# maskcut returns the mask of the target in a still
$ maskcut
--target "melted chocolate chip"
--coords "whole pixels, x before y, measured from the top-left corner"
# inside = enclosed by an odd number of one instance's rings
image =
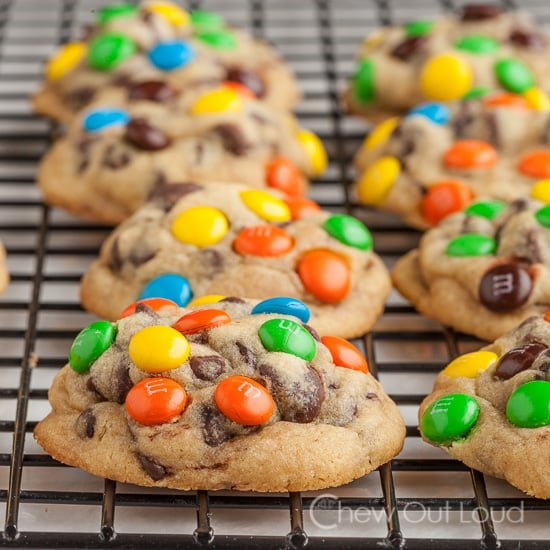
[[[242,304],[246,303],[246,301],[238,297],[229,296],[231,297],[226,297],[222,300],[219,302],[226,302],[231,303]]]
[[[309,325],[304,323],[303,326],[311,335],[316,341],[320,342],[321,340],[320,336],[319,335],[315,329]]]
[[[376,393],[372,392],[368,392],[365,396],[366,399],[371,400],[378,400],[378,396]]]
[[[511,378],[517,374],[530,368],[535,359],[543,352],[548,349],[546,345],[538,342],[533,342],[510,350],[502,356],[500,358],[497,364],[495,372],[495,377],[506,380]]]
[[[222,141],[224,148],[233,155],[240,156],[244,155],[251,146],[246,139],[240,127],[235,124],[228,124],[220,124],[214,128],[214,132],[218,134]]]
[[[132,156],[129,151],[114,144],[110,144],[105,151],[102,161],[103,166],[114,170],[119,169],[127,165],[131,160]]]
[[[130,364],[128,358],[123,358],[118,365],[112,372],[112,388],[114,400],[118,403],[124,403],[128,393],[133,386],[133,383],[129,374],[129,368]]]
[[[138,244],[132,250],[128,258],[133,265],[137,267],[146,263],[155,257],[157,250],[152,250],[146,247],[143,247]]]
[[[131,85],[132,79],[132,75],[125,72],[121,72],[113,74],[112,84],[116,86],[125,87],[127,87]]]
[[[548,117],[545,124],[544,124],[542,133],[541,140],[545,145],[550,146],[550,117]]]
[[[253,112],[248,115],[260,125],[264,126],[270,124],[270,122],[266,117],[261,114],[256,112]]]
[[[249,348],[245,346],[242,342],[236,341],[236,345],[243,360],[250,368],[255,369],[256,365],[256,357],[254,353]]]
[[[116,236],[112,243],[109,253],[109,266],[112,271],[119,271],[122,266],[123,260],[121,254],[120,255],[119,240]]]
[[[199,253],[202,261],[209,265],[211,269],[211,273],[214,274],[220,272],[223,268],[225,261],[224,257],[218,250],[212,249],[201,249]]]
[[[154,481],[158,481],[162,479],[168,475],[166,468],[150,459],[138,452],[137,458],[140,464],[143,469]]]
[[[135,313],[144,313],[151,317],[156,318],[158,317],[158,314],[148,305],[144,303],[138,303],[135,308]]]
[[[487,271],[482,278],[479,287],[479,297],[482,304],[490,310],[500,312],[505,312],[512,311],[522,306],[528,299],[532,290],[533,282],[529,272],[525,267],[515,262],[507,262],[498,264]]]
[[[205,147],[203,142],[201,141],[195,143],[195,153],[194,164],[199,166],[202,162],[204,154],[204,151]]]
[[[259,99],[265,95],[266,89],[264,82],[256,73],[248,70],[237,67],[232,67],[227,72],[226,79],[233,82],[237,82],[243,85],[254,93]]]
[[[485,114],[485,121],[487,126],[488,134],[488,140],[490,144],[497,148],[499,147],[500,141],[499,128],[496,116],[494,112],[489,112]]]
[[[161,103],[167,102],[177,96],[177,91],[166,83],[166,82],[158,80],[151,80],[133,84],[128,90],[128,97],[130,100],[143,101],[149,101]]]
[[[531,33],[520,30],[513,30],[509,37],[510,42],[518,46],[530,49],[537,50],[543,50],[546,46],[546,40],[544,36],[538,33]]]
[[[179,199],[189,194],[203,189],[203,187],[194,183],[161,183],[154,186],[147,199],[158,204],[166,211],[169,211],[176,203]]]
[[[207,445],[212,446],[218,446],[229,440],[231,436],[225,428],[224,425],[224,418],[217,408],[210,406],[204,406],[201,412],[202,428],[203,437]]]
[[[96,417],[91,406],[82,412],[77,419],[77,431],[81,437],[93,438],[95,433]]]
[[[214,380],[219,377],[222,373],[228,371],[226,362],[221,356],[204,356],[202,357],[192,357],[190,360],[190,367],[195,376],[201,380],[210,381]]]
[[[70,92],[65,95],[65,99],[68,104],[72,110],[77,111],[81,110],[91,102],[94,97],[95,93],[95,89],[91,87],[82,87],[74,90]]]
[[[458,112],[453,121],[454,132],[456,139],[461,139],[465,137],[467,127],[475,120],[474,114],[472,109],[472,105],[470,101],[460,101]]]
[[[501,14],[504,10],[501,6],[494,4],[469,4],[462,7],[461,18],[464,21],[476,21],[494,18]]]
[[[201,331],[191,334],[187,334],[186,337],[189,341],[195,343],[199,344],[206,345],[209,343],[209,335],[207,330],[203,330],[205,331]]]
[[[127,124],[125,136],[126,141],[140,149],[148,151],[154,151],[161,150],[167,147],[171,142],[170,138],[161,130],[158,128],[149,124],[145,119],[137,118],[132,120]]]
[[[403,61],[407,61],[411,57],[417,53],[427,42],[429,36],[419,36],[409,37],[404,40],[395,47],[391,52],[392,56],[399,59]]]
[[[521,259],[529,263],[542,263],[542,256],[541,249],[539,241],[539,234],[534,228],[530,228],[525,234],[523,242],[520,247],[521,253]]]

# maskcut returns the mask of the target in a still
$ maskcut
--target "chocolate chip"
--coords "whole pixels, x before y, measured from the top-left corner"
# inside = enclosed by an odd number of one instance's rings
[[[65,100],[68,104],[71,110],[78,111],[82,109],[86,106],[91,102],[95,95],[95,89],[91,87],[82,87],[74,90],[70,92],[65,95]]]
[[[541,140],[545,145],[550,146],[550,116],[547,116],[547,119],[543,127],[542,136],[541,135]]]
[[[116,86],[124,87],[128,87],[131,84],[132,80],[132,75],[127,73],[128,72],[119,72],[113,74],[112,84]]]
[[[204,154],[204,151],[205,147],[203,142],[201,141],[195,143],[195,153],[194,164],[199,166],[202,162]]]
[[[486,271],[481,280],[479,287],[479,297],[482,304],[490,310],[500,312],[507,312],[512,311],[522,306],[528,299],[531,293],[533,284],[532,279],[529,272],[526,268],[515,262],[505,262],[497,265]]]
[[[428,36],[419,36],[409,37],[404,40],[395,47],[391,52],[392,56],[401,60],[406,61],[415,54],[427,43]]]
[[[522,243],[518,246],[518,250],[521,251],[521,260],[522,260],[528,263],[542,263],[542,255],[539,240],[539,233],[534,228],[530,228],[523,235]]]
[[[510,42],[518,46],[535,50],[543,50],[546,46],[546,41],[545,37],[541,34],[537,33],[531,33],[520,30],[513,30],[509,37]]]
[[[152,250],[143,244],[138,242],[129,255],[128,259],[133,265],[137,267],[146,263],[155,257],[157,250]]]
[[[201,357],[192,357],[190,360],[190,367],[195,376],[201,380],[210,381],[214,380],[220,376],[224,372],[228,370],[226,362],[221,356],[203,356]]]
[[[309,325],[304,323],[303,326],[311,335],[316,341],[320,342],[321,340],[320,336],[319,335],[315,329]]]
[[[207,405],[202,408],[201,414],[202,426],[202,431],[203,437],[207,445],[212,446],[218,446],[229,440],[231,436],[224,426],[225,420],[222,414],[218,409],[208,405]]]
[[[485,121],[487,126],[488,134],[488,142],[496,148],[499,148],[500,138],[498,122],[496,116],[494,112],[489,112],[485,114]]]
[[[189,194],[203,189],[203,187],[194,183],[163,183],[155,185],[149,194],[148,200],[155,202],[166,211],[169,211],[176,203],[179,199]]]
[[[501,14],[504,10],[501,6],[494,4],[468,4],[462,7],[461,18],[464,21],[475,21],[494,18]]]
[[[469,100],[459,102],[459,108],[457,114],[454,118],[453,123],[454,132],[456,139],[460,139],[464,138],[466,134],[467,128],[475,119],[472,104]]]
[[[167,102],[177,96],[177,91],[166,83],[166,82],[158,80],[151,80],[133,84],[128,90],[128,97],[130,100],[143,101],[149,101],[161,103]]]
[[[200,331],[195,333],[189,334],[186,335],[187,340],[191,342],[204,345],[208,345],[209,341],[209,336],[208,331],[204,330],[205,331]]]
[[[246,139],[240,127],[235,124],[228,124],[220,124],[213,129],[221,138],[224,148],[233,155],[240,156],[244,155],[251,146]]]
[[[372,392],[368,392],[365,396],[366,399],[371,400],[378,400],[378,396],[376,393]]]
[[[171,142],[170,138],[160,129],[151,125],[144,118],[137,118],[132,120],[127,124],[125,138],[131,144],[140,149],[148,151],[154,151],[161,150],[167,147]]]
[[[308,365],[303,373],[293,373],[290,377],[284,370],[272,365],[262,364],[257,371],[266,379],[268,388],[277,404],[283,420],[300,423],[311,423],[320,413],[321,407],[325,397],[325,391],[323,383],[318,373]]]
[[[256,357],[254,353],[249,348],[245,346],[242,342],[236,341],[236,345],[243,360],[250,368],[255,369],[256,365]]]
[[[156,318],[158,317],[158,314],[148,305],[144,303],[138,303],[135,308],[135,313],[144,313],[151,317]]]
[[[82,437],[93,438],[95,433],[96,417],[91,406],[82,412],[77,419],[76,423],[77,425],[77,431],[81,438]]]
[[[112,385],[113,399],[118,403],[124,403],[128,393],[133,386],[133,383],[130,377],[129,370],[130,365],[129,358],[123,358],[112,372]]]
[[[239,304],[244,304],[247,302],[246,301],[238,297],[237,297],[229,296],[231,297],[226,297],[223,299],[219,301],[221,302],[225,302]]]
[[[260,125],[264,126],[270,124],[270,122],[266,117],[259,113],[255,112],[251,112],[249,116],[254,120]]]
[[[138,452],[137,457],[139,462],[143,469],[154,481],[158,481],[162,479],[168,475],[166,468],[150,459]]]
[[[119,240],[116,236],[112,243],[109,253],[109,266],[112,271],[119,271],[122,266],[123,260],[121,254],[120,255]]]
[[[548,349],[547,345],[537,342],[533,342],[510,350],[500,357],[495,370],[495,377],[506,380],[511,378],[520,372],[529,369],[537,357],[544,351]]]
[[[266,92],[266,88],[262,79],[254,72],[234,66],[227,71],[226,79],[230,81],[239,83],[243,85],[254,93],[256,97],[260,98],[264,96]]]
[[[130,162],[132,157],[131,153],[127,150],[121,147],[114,144],[110,144],[105,151],[102,161],[102,165],[105,167],[116,170],[125,166]]]
[[[216,274],[222,270],[225,262],[224,256],[217,250],[213,249],[201,249],[199,252],[202,262],[211,267],[210,274]]]

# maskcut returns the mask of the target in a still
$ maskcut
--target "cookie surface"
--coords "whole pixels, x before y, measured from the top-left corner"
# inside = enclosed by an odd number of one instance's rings
[[[404,25],[379,29],[366,39],[361,48],[351,84],[344,98],[348,110],[375,121],[402,113],[424,101],[447,101],[460,99],[468,94],[475,94],[482,90],[504,90],[529,96],[550,91],[549,55],[550,47],[548,34],[524,12],[506,12],[503,5],[465,5],[458,14],[431,20],[412,21]]]
[[[539,498],[550,498],[550,481],[548,477],[548,458],[550,451],[550,383],[549,376],[550,354],[550,324],[541,316],[533,316],[482,350],[462,355],[450,363],[436,378],[433,391],[422,403],[419,412],[420,427],[423,438],[431,444],[440,446],[453,457],[472,467],[490,475],[502,478],[523,491]]]
[[[221,16],[212,12],[198,11],[188,13],[170,2],[145,2],[139,7],[129,4],[110,6],[98,10],[96,24],[87,28],[85,40],[64,45],[49,61],[46,68],[46,82],[33,99],[35,111],[67,123],[82,109],[86,108],[104,90],[110,87],[121,88],[151,80],[163,80],[180,94],[207,83],[214,87],[227,80],[243,84],[262,100],[279,109],[292,108],[299,96],[294,76],[275,51],[266,44],[226,25]]]
[[[100,255],[82,279],[81,298],[83,306],[101,317],[115,319],[127,305],[142,297],[158,296],[174,299],[183,307],[193,298],[211,294],[244,296],[259,299],[277,295],[291,296],[306,302],[312,313],[312,322],[320,333],[349,337],[361,336],[372,327],[383,310],[391,285],[387,271],[381,260],[372,250],[372,237],[363,224],[353,217],[320,211],[299,219],[292,219],[292,212],[284,201],[267,192],[235,184],[210,184],[204,187],[187,184],[171,184],[153,201],[142,208],[114,230],[102,247]]]
[[[536,109],[521,96],[507,92],[446,104],[435,102],[422,104],[410,111],[405,117],[389,119],[375,128],[356,155],[356,166],[360,174],[354,188],[359,202],[398,213],[410,225],[420,228],[432,226],[449,213],[460,210],[475,197],[490,197],[508,202],[530,194],[539,181],[548,179],[550,172],[550,103],[542,110],[540,104]]]
[[[463,212],[450,215],[436,227],[427,231],[420,240],[419,247],[398,260],[392,272],[392,278],[397,289],[423,314],[465,333],[473,334],[482,339],[493,340],[534,314],[540,314],[550,307],[550,228],[549,207],[533,199],[519,199],[509,205],[491,200],[474,202]]]
[[[58,140],[44,158],[39,169],[38,180],[47,202],[64,208],[78,215],[107,223],[119,223],[138,208],[167,181],[209,182],[214,181],[240,181],[256,187],[274,186],[291,195],[304,194],[306,187],[305,176],[321,174],[326,165],[326,154],[320,140],[311,132],[298,128],[290,115],[283,115],[261,102],[229,86],[214,88],[206,87],[176,98],[168,105],[136,94],[139,99],[133,100],[124,92],[112,92],[102,96],[102,101],[111,101],[86,111],[71,126],[67,136]],[[139,85],[129,91],[143,88]]]
[[[69,363],[57,375],[48,395],[53,411],[35,428],[35,438],[54,458],[102,477],[140,485],[192,489],[230,489],[264,491],[290,491],[314,489],[343,484],[365,474],[394,457],[402,448],[405,432],[404,423],[396,407],[368,371],[366,362],[358,350],[342,339],[330,338],[321,344],[315,332],[292,314],[270,313],[272,300],[258,304],[232,297],[212,305],[189,309],[138,305],[135,311],[114,324],[103,321],[93,323],[77,336],[69,354]],[[301,318],[307,308],[293,300]]]
[[[3,292],[7,286],[9,282],[9,274],[7,269],[6,260],[6,253],[1,241],[0,244],[0,292]]]

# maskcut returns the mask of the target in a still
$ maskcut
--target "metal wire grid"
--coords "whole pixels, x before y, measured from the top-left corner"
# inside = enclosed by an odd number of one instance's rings
[[[78,306],[78,281],[84,269],[92,261],[107,230],[43,205],[34,183],[34,168],[49,142],[51,127],[30,113],[26,97],[40,79],[42,63],[57,44],[67,41],[101,0],[0,0],[0,236],[8,248],[12,285],[0,302],[0,506],[6,508],[1,546],[64,547],[188,548],[209,545],[214,548],[369,548],[549,548],[550,531],[547,527],[549,503],[525,497],[497,480],[489,479],[419,442],[414,412],[437,371],[453,356],[480,345],[478,341],[450,332],[418,316],[406,302],[392,294],[383,319],[362,342],[372,371],[378,375],[403,412],[408,424],[405,452],[388,465],[347,488],[334,490],[326,497],[317,493],[277,495],[162,491],[122,486],[64,467],[42,453],[29,434],[47,410],[47,388],[57,369],[64,364],[70,340],[91,318]],[[306,95],[297,116],[322,136],[332,160],[327,175],[313,186],[312,197],[329,209],[351,212],[364,220],[374,235],[376,248],[388,265],[417,242],[418,234],[405,228],[398,220],[349,203],[348,188],[353,176],[350,159],[365,133],[361,124],[341,114],[338,95],[351,71],[356,48],[363,35],[376,26],[453,9],[453,2],[362,2],[358,0],[312,0],[300,2],[267,0],[191,2],[189,6],[219,9],[231,21],[276,44],[295,69]],[[497,521],[496,516],[518,508],[522,510],[522,525]],[[315,514],[331,522],[336,516],[339,529],[323,530],[312,520]],[[529,6],[544,20],[550,13],[542,1]],[[357,526],[359,511],[378,521]],[[426,513],[447,514],[433,522]],[[342,510],[353,515],[354,521],[342,520]],[[477,521],[463,522],[463,513]]]

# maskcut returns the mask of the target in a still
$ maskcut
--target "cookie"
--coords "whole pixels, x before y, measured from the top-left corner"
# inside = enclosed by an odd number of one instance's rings
[[[42,447],[56,459],[102,477],[133,484],[192,490],[232,489],[262,491],[299,491],[340,485],[368,473],[397,454],[403,445],[405,426],[397,408],[369,372],[365,359],[353,345],[337,337],[320,338],[306,323],[308,308],[300,301],[278,298],[255,304],[238,298],[230,298],[209,306],[188,309],[141,304],[118,322],[97,321],[82,331],[73,342],[68,364],[58,373],[48,394],[53,411],[35,428],[34,435]]]
[[[419,412],[420,429],[425,440],[442,448],[453,457],[476,469],[493,476],[506,479],[509,483],[530,495],[540,498],[550,498],[550,480],[548,476],[548,457],[550,453],[550,332],[549,315],[528,317],[523,323],[481,350],[463,355],[455,359],[437,376],[433,391],[422,403]]]
[[[391,287],[389,276],[381,260],[372,250],[372,236],[366,227],[354,217],[321,211],[311,202],[305,216],[271,193],[236,184],[210,184],[204,187],[186,183],[166,185],[165,191],[116,228],[103,245],[99,256],[82,279],[81,300],[85,308],[101,317],[114,320],[127,305],[141,298],[156,297],[168,298],[185,307],[192,299],[205,295],[236,295],[260,299],[282,294],[307,302],[312,314],[312,322],[321,334],[334,334],[348,338],[360,336],[372,327],[382,312]]]
[[[169,181],[203,182],[216,181],[240,181],[256,187],[274,186],[291,195],[302,195],[308,186],[304,176],[318,175],[326,168],[327,160],[322,143],[313,133],[298,127],[293,117],[274,110],[265,103],[250,96],[245,89],[225,85],[218,88],[202,88],[178,97],[170,104],[161,103],[135,93],[137,100],[122,98],[120,92],[109,92],[113,107],[97,106],[83,113],[70,127],[67,135],[56,142],[40,164],[38,179],[46,201],[92,220],[115,224],[126,218]],[[129,90],[138,90],[144,88],[141,84]],[[150,81],[145,87],[156,87]]]
[[[400,26],[381,28],[366,39],[361,48],[350,86],[345,94],[344,101],[349,111],[366,117],[374,121],[404,113],[419,103],[426,101],[452,101],[490,91],[504,90],[521,94],[530,101],[542,97],[548,102],[546,94],[550,92],[550,41],[549,36],[527,13],[508,11],[503,5],[489,4],[474,4],[462,7],[458,14],[445,16],[434,20],[425,19],[410,22]]]
[[[64,45],[47,63],[44,86],[33,97],[35,111],[67,123],[81,110],[87,107],[105,88],[126,86],[153,80],[162,80],[181,93],[207,83],[214,87],[227,80],[246,86],[255,96],[279,109],[289,109],[298,101],[299,94],[294,76],[279,55],[268,45],[226,25],[221,16],[213,12],[197,11],[188,13],[176,5],[164,2],[145,2],[138,7],[130,3],[108,6],[98,10],[95,24],[87,27],[84,40]]]
[[[447,104],[437,102],[421,104],[401,118],[391,118],[377,126],[364,142],[355,159],[359,175],[354,188],[358,201],[397,213],[410,225],[423,229],[435,224],[448,214],[463,208],[475,197],[490,197],[508,202],[529,195],[540,181],[550,178],[550,105],[533,105],[517,94],[506,92]]]
[[[533,199],[518,199],[509,205],[495,200],[475,201],[465,211],[448,216],[438,226],[427,231],[422,237],[418,247],[399,259],[392,272],[392,278],[397,289],[423,314],[461,331],[489,341],[497,338],[530,316],[545,312],[550,306],[550,206]]]
[[[6,253],[1,241],[0,242],[0,293],[4,291],[7,286],[9,282],[9,274],[7,269],[6,260]]]

